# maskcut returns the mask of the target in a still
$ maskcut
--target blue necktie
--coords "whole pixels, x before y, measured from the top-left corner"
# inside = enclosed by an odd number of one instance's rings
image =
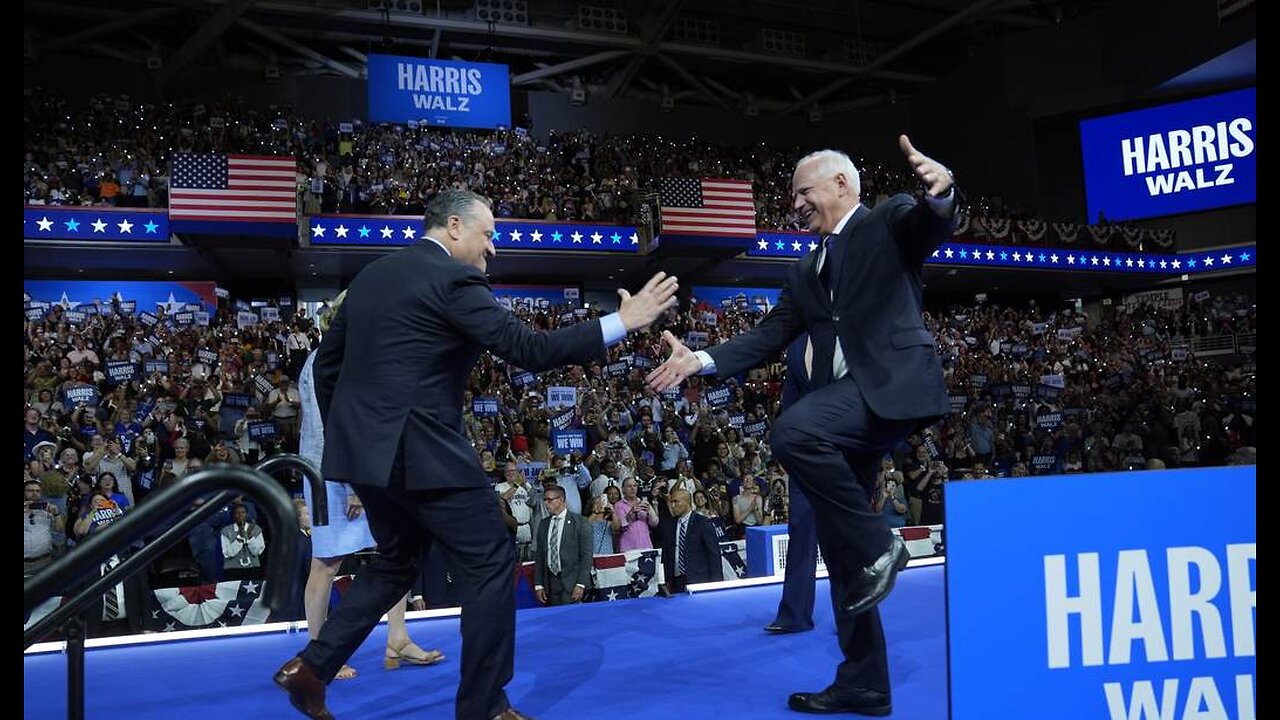
[[[832,262],[833,256],[830,245],[833,236],[829,235],[824,236],[822,243],[824,250],[822,267],[819,269],[818,278],[822,287],[830,294],[830,279],[832,272]]]
[[[827,291],[829,297],[833,297],[835,292],[838,287],[843,258],[843,246],[838,243],[839,236],[832,234],[823,239],[826,250],[822,267],[819,272],[818,276],[823,288]]]

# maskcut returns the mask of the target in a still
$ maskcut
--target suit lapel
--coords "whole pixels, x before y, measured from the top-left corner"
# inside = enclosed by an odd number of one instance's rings
[[[827,259],[833,263],[831,270],[831,277],[834,284],[834,294],[838,302],[841,295],[841,291],[846,275],[844,268],[850,259],[854,245],[853,236],[854,230],[869,213],[869,209],[864,205],[860,205],[842,229],[835,244],[837,252]]]
[[[810,301],[818,303],[822,307],[830,309],[830,298],[826,296],[817,277],[817,259],[820,253],[816,251],[810,253],[801,260],[798,270],[804,290],[808,296]]]

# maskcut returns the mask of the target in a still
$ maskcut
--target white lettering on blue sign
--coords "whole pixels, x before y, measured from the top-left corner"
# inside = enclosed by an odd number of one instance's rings
[[[479,95],[483,93],[480,70],[475,68],[444,67],[439,65],[427,66],[401,62],[397,64],[397,79],[399,89],[416,92],[445,93],[456,95]],[[467,109],[450,107],[449,109]],[[447,109],[442,107],[430,109]]]
[[[1227,544],[1223,558],[1205,547],[1167,547],[1167,574],[1158,592],[1146,549],[1120,551],[1115,558],[1115,583],[1110,632],[1104,637],[1100,553],[1080,553],[1073,558],[1078,587],[1074,595],[1067,590],[1068,555],[1044,556],[1044,581],[1048,666],[1051,670],[1073,667],[1070,617],[1077,616],[1079,623],[1078,666],[1128,665],[1133,643],[1141,643],[1147,663],[1196,659],[1196,646],[1203,648],[1203,658],[1225,658],[1228,652],[1222,613],[1213,602],[1222,590],[1225,562],[1232,654],[1238,658],[1256,655],[1256,588],[1251,585],[1250,564],[1256,562],[1256,543]],[[1166,644],[1166,618],[1173,648]]]
[[[1178,169],[1183,167],[1224,161],[1229,159],[1246,157],[1253,153],[1255,145],[1249,134],[1254,128],[1248,117],[1238,117],[1229,122],[1221,121],[1213,125],[1195,125],[1190,130],[1179,129],[1168,132],[1123,139],[1121,143],[1121,153],[1125,176]]]
[[[1167,132],[1121,139],[1121,155],[1125,176],[1152,174],[1144,178],[1148,192],[1151,197],[1235,184],[1234,163],[1224,161],[1248,157],[1254,153],[1255,143],[1250,134],[1254,129],[1252,121],[1246,117],[1238,117],[1230,121],[1220,121],[1213,125],[1196,125],[1189,129],[1175,129]]]

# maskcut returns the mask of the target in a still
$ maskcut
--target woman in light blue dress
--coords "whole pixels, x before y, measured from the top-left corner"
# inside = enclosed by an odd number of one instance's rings
[[[304,594],[305,609],[309,636],[315,640],[327,616],[334,577],[343,560],[352,553],[376,545],[358,496],[347,483],[325,481],[329,514],[329,525],[312,527],[312,560]],[[299,455],[313,464],[318,470],[322,466],[324,434],[312,373],[316,351],[312,351],[305,360],[298,383],[301,405]],[[388,631],[384,667],[389,670],[398,668],[402,664],[431,666],[445,658],[438,650],[425,651],[410,640],[405,620],[407,596],[388,609]],[[339,295],[332,305],[331,312],[320,320],[320,329],[327,332],[329,319],[336,312],[344,295]],[[357,674],[354,668],[344,664],[335,679],[353,679]],[[303,482],[308,508],[312,503],[310,482]]]

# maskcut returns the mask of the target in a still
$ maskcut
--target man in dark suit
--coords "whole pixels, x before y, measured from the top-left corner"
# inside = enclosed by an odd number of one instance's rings
[[[542,492],[547,515],[537,527],[535,542],[535,593],[542,604],[558,605],[581,602],[591,583],[592,556],[592,529],[583,516],[567,510],[565,489],[551,482]]]
[[[817,539],[813,507],[795,476],[788,474],[789,511],[788,516],[788,542],[782,595],[774,621],[764,627],[769,634],[782,634],[808,631],[814,628],[813,612],[815,599],[815,579],[817,552]],[[787,349],[787,370],[781,398],[781,408],[783,413],[806,393],[808,389],[812,358],[806,356],[808,345],[808,333],[802,333]],[[833,602],[838,606],[838,600],[833,596]]]
[[[462,659],[456,711],[459,720],[513,719],[524,717],[511,707],[503,689],[513,675],[515,594],[512,588],[515,553],[492,490],[462,425],[462,397],[473,366],[484,349],[530,371],[603,359],[608,345],[645,326],[674,304],[675,278],[657,274],[635,297],[620,289],[620,311],[600,319],[548,332],[533,332],[496,302],[484,272],[494,251],[495,221],[486,199],[469,191],[449,190],[436,195],[424,213],[424,240],[369,264],[355,278],[320,347],[313,369],[319,409],[325,421],[324,476],[353,486],[361,500],[379,550],[376,559],[357,578],[316,639],[277,673],[275,680],[288,692],[293,706],[312,718],[331,718],[324,702],[325,686],[375,626],[384,612],[414,584],[427,540],[440,543],[451,557],[462,601]]]
[[[668,594],[683,592],[689,584],[723,581],[723,566],[718,539],[714,528],[708,518],[692,511],[692,501],[688,492],[680,487],[670,492],[667,502],[670,518],[662,522],[664,572]]]
[[[908,561],[907,549],[872,508],[875,468],[881,456],[917,428],[949,413],[948,395],[935,345],[922,320],[922,267],[925,260],[954,230],[955,191],[950,171],[915,149],[906,136],[899,136],[900,149],[928,191],[922,203],[900,194],[870,210],[861,205],[858,171],[845,154],[827,149],[802,158],[792,176],[795,212],[822,241],[818,248],[792,266],[778,304],[755,328],[712,349],[694,353],[668,332],[663,335],[672,350],[671,357],[648,377],[655,391],[674,386],[692,374],[713,372],[729,378],[774,356],[806,330],[810,335],[812,366],[809,391],[778,418],[771,430],[771,448],[813,503],[819,541],[839,603],[837,628],[844,657],[833,684],[819,693],[793,693],[788,704],[794,710],[817,713],[846,712],[880,715],[892,712],[884,639],[875,605],[891,591],[897,573]]]

